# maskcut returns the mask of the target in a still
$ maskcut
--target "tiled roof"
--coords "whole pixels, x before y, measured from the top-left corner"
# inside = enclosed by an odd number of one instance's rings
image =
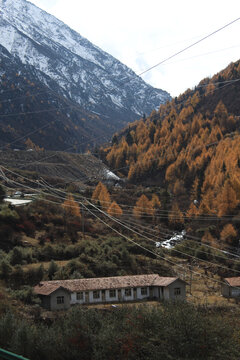
[[[57,289],[62,288],[68,291],[70,291],[67,287],[59,284],[56,284],[54,280],[53,285],[51,281],[45,281],[47,282],[42,282],[38,284],[38,285],[34,287],[34,292],[39,295],[49,295],[56,291]]]
[[[230,286],[239,287],[240,287],[240,277],[232,277],[230,278],[224,278],[224,279]]]
[[[115,277],[93,278],[82,279],[64,280],[44,281],[42,282],[34,288],[35,293],[42,295],[49,295],[61,287],[66,289],[72,292],[82,291],[97,290],[112,289],[132,287],[159,286],[167,286],[179,278],[175,277],[161,277],[157,274],[150,274],[148,275],[119,276]]]

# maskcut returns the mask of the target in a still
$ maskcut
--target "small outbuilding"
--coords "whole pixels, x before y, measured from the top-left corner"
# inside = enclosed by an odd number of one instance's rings
[[[68,309],[71,305],[80,304],[96,304],[101,303],[124,302],[147,300],[155,299],[158,300],[185,300],[186,296],[186,283],[178,277],[161,277],[157,274],[150,274],[148,275],[139,275],[81,279],[66,280],[44,281],[35,286],[34,291],[41,298],[43,307],[49,310],[57,310]]]
[[[221,292],[224,297],[236,298],[240,298],[240,277],[233,277],[229,278],[224,278],[224,283],[223,283],[221,288]]]

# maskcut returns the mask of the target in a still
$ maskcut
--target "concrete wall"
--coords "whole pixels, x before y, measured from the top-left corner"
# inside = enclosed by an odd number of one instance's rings
[[[99,290],[100,296],[99,298],[94,298],[93,291],[83,291],[83,300],[77,300],[77,292],[71,294],[70,305],[76,304],[101,303],[122,302],[138,300],[141,300],[149,298],[153,298],[165,300],[183,300],[186,298],[186,294],[185,283],[180,280],[176,280],[175,282],[166,287],[146,287],[146,294],[142,294],[141,287],[135,288],[131,288],[131,293],[129,296],[125,295],[125,288],[117,289],[114,297],[110,297],[110,289],[104,290]],[[176,294],[179,290],[181,294]]]
[[[141,293],[141,289],[143,288],[140,287],[138,288],[137,289],[137,298],[141,300],[141,299],[145,299],[149,297],[150,295],[150,291],[149,287],[146,287],[147,291],[147,294],[146,295],[142,295]]]
[[[225,297],[231,297],[231,295],[230,286],[226,284],[224,284],[223,286],[222,284],[221,291],[222,295]]]
[[[240,296],[240,289],[238,288],[231,287],[230,289],[231,293],[231,296],[235,298],[239,298]]]
[[[40,296],[42,304],[43,307],[48,310],[51,310],[51,303],[50,299],[51,300],[50,296]]]
[[[77,294],[76,292],[71,294],[71,298],[70,303],[73,304],[84,304],[89,303],[114,302],[129,301],[140,300],[145,299],[149,297],[149,287],[146,287],[147,292],[144,294],[141,293],[141,287],[137,288],[131,288],[131,295],[129,296],[125,295],[125,288],[119,289],[114,289],[116,290],[115,295],[114,297],[110,297],[110,290],[108,289],[104,291],[100,289],[100,297],[98,298],[94,298],[93,295],[93,291],[83,292],[83,299],[81,300],[77,300]],[[88,296],[86,296],[86,293],[88,293]]]
[[[169,288],[168,287],[164,287],[163,290],[163,296],[162,300],[169,300],[170,299]]]
[[[164,299],[169,300],[185,300],[186,298],[186,286],[184,282],[180,280],[176,280],[165,289],[164,294],[166,293],[166,297],[164,296]],[[176,293],[178,292],[177,288],[178,290],[179,288],[180,294]]]
[[[154,298],[159,299],[163,299],[164,297],[164,287],[159,287],[155,286],[157,287],[153,287],[151,293],[151,297]]]
[[[81,304],[85,303],[86,299],[85,301],[85,292],[83,292],[83,298],[82,300],[78,300],[77,297],[77,292],[73,292],[75,293],[71,293],[70,303],[71,305],[74,304]]]
[[[70,293],[67,291],[63,289],[58,289],[53,293],[51,294],[50,301],[50,310],[65,310],[69,308],[70,308]],[[58,296],[59,297],[63,297],[64,301],[64,302],[59,304],[57,301]]]
[[[230,286],[226,284],[224,284],[223,286],[222,284],[221,291],[222,295],[225,297],[240,298],[240,290],[239,288],[235,288]]]

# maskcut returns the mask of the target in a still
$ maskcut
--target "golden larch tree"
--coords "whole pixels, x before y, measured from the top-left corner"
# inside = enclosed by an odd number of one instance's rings
[[[237,232],[233,225],[231,224],[226,224],[221,232],[220,236],[221,240],[229,244],[234,245],[234,240],[236,240]]]
[[[103,185],[100,181],[93,192],[92,196],[92,200],[97,200],[99,199],[99,195],[101,191]]]
[[[194,218],[198,216],[199,212],[199,211],[197,207],[194,203],[193,201],[190,205],[190,206],[187,212],[187,217],[192,218],[192,217]]]
[[[143,194],[137,201],[135,206],[133,209],[133,213],[136,218],[140,218],[147,215],[152,215],[152,208],[151,203],[146,196],[146,195]]]
[[[217,242],[217,239],[210,233],[211,232],[207,230],[206,232],[205,230],[203,237],[202,236],[201,242],[208,245],[219,248],[220,246],[219,242]]]
[[[115,202],[117,201],[113,201],[107,211],[109,215],[113,216],[114,217],[121,217],[123,212],[122,211],[121,207]]]
[[[198,199],[198,193],[199,181],[198,177],[196,177],[193,183],[190,193],[191,194],[190,199],[193,201]]]
[[[236,193],[233,188],[229,179],[228,178],[225,182],[222,190],[217,197],[218,209],[218,214],[220,217],[226,215],[230,215],[236,208],[238,204]]]
[[[157,211],[157,210],[161,208],[161,200],[160,202],[159,197],[155,194],[153,194],[152,197],[150,204],[152,211],[152,216],[155,217],[155,215]]]
[[[177,203],[175,202],[172,207],[171,211],[169,212],[168,217],[169,222],[176,225],[179,224],[183,224],[184,222],[184,218],[183,214],[180,209]]]
[[[95,200],[100,202],[101,207],[105,210],[107,210],[108,209],[110,204],[111,204],[111,198],[109,193],[105,185],[100,182],[99,182],[94,191],[92,195],[92,200]]]
[[[64,209],[67,216],[69,216],[81,218],[80,209],[78,204],[74,199],[73,195],[72,194],[68,194],[67,197],[62,205],[62,206]]]

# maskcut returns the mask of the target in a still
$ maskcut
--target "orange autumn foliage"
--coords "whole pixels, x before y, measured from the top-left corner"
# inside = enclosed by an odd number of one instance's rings
[[[67,216],[71,216],[81,218],[80,209],[78,204],[74,199],[73,195],[72,194],[68,194],[67,197],[63,203],[62,206],[64,209]]]
[[[151,201],[149,201],[147,197],[143,194],[137,201],[135,206],[133,209],[133,214],[136,218],[140,218],[148,216],[153,216],[154,212]]]
[[[240,201],[240,136],[239,131],[240,125],[239,110],[239,87],[233,82],[229,88],[222,86],[222,82],[240,79],[240,61],[230,64],[225,70],[210,78],[203,79],[200,83],[198,89],[189,89],[178,97],[161,106],[158,111],[153,111],[148,118],[144,118],[130,125],[118,135],[119,143],[106,149],[106,159],[113,168],[124,167],[122,172],[133,184],[142,183],[153,184],[166,189],[172,198],[172,202],[168,206],[174,203],[178,212],[180,208],[188,215],[188,221],[203,216],[207,218],[211,217],[215,219],[238,214]],[[139,208],[144,208],[145,215],[154,213],[154,209],[149,202],[150,200],[145,198],[135,210],[134,216],[141,218],[142,214]],[[175,222],[172,214],[169,218],[170,223]],[[180,223],[183,218],[179,212]],[[199,203],[192,204],[195,199]]]
[[[108,214],[114,217],[121,217],[123,212],[122,211],[121,207],[115,202],[117,201],[113,201],[107,211]]]
[[[223,241],[228,243],[229,244],[233,245],[234,241],[236,238],[237,234],[236,230],[232,224],[226,224],[221,232],[220,237]]]
[[[92,200],[99,201],[100,204],[103,209],[106,210],[108,209],[111,202],[111,198],[109,193],[105,185],[100,182],[99,182],[94,191],[92,195]]]

